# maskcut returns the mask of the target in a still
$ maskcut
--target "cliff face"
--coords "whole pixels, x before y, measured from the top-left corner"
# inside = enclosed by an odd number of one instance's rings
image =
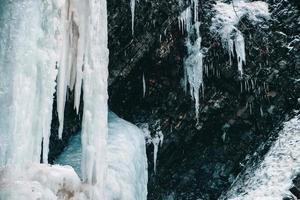
[[[120,76],[110,87],[110,108],[126,119],[137,123],[146,122],[152,125],[154,133],[158,120],[165,137],[164,143],[158,154],[158,167],[155,175],[151,165],[150,163],[149,199],[161,199],[172,196],[176,199],[217,199],[220,194],[230,186],[237,174],[244,169],[244,165],[260,144],[268,141],[271,135],[276,135],[276,128],[280,129],[280,123],[292,114],[293,109],[299,109],[299,95],[300,87],[298,79],[300,74],[299,41],[299,13],[296,7],[287,1],[269,1],[271,15],[272,19],[258,25],[252,25],[245,16],[238,25],[245,38],[247,63],[244,68],[244,78],[240,79],[235,63],[229,68],[227,51],[223,49],[218,37],[214,37],[209,31],[213,14],[213,1],[202,1],[199,5],[201,23],[202,46],[209,48],[204,59],[205,64],[212,66],[204,78],[204,93],[200,105],[199,123],[195,120],[194,104],[191,100],[189,94],[185,94],[180,82],[183,77],[183,59],[186,55],[184,44],[185,36],[180,33],[177,23],[170,23],[166,30],[156,33],[161,35],[161,43],[158,36],[149,48],[130,68],[130,73]],[[137,9],[136,24],[147,23],[147,19],[139,19],[139,13],[144,12]],[[143,98],[143,73],[146,81],[146,94]],[[257,153],[261,156],[269,149],[267,145]],[[152,163],[152,146],[149,146],[149,162]],[[137,3],[141,9],[146,2]],[[135,31],[138,39],[139,31]],[[169,19],[175,19],[170,14]]]
[[[120,116],[134,123],[148,123],[153,133],[159,129],[164,133],[164,145],[159,149],[157,170],[155,175],[152,168],[153,146],[148,147],[149,170],[148,199],[163,199],[168,197],[176,199],[217,199],[230,185],[260,144],[269,141],[271,135],[276,137],[277,129],[280,129],[280,123],[293,114],[293,109],[300,109],[300,41],[299,12],[295,4],[288,1],[269,0],[271,19],[257,25],[251,25],[247,17],[241,19],[238,28],[243,33],[245,40],[247,63],[244,67],[244,77],[240,77],[235,63],[230,67],[227,50],[223,49],[219,38],[210,33],[211,20],[215,13],[213,9],[215,1],[199,1],[199,18],[201,22],[200,30],[202,38],[202,47],[207,49],[204,54],[204,64],[210,67],[204,75],[204,93],[200,101],[200,109],[198,123],[195,117],[194,104],[189,95],[184,92],[181,82],[183,75],[183,60],[186,55],[186,49],[184,45],[185,37],[178,28],[177,18],[181,11],[190,3],[173,0],[163,1],[159,0],[143,1],[136,2],[134,36],[132,34],[130,4],[128,0],[108,0],[109,46],[110,51],[109,104],[110,108]],[[71,134],[79,129],[80,119],[71,113],[67,119],[65,131]],[[68,138],[61,142],[61,146],[57,148],[57,140],[53,135],[52,142],[52,150],[63,148]],[[57,119],[54,112],[52,136],[57,130]],[[268,148],[267,144],[264,149],[258,150],[258,156],[264,155]],[[143,98],[143,74],[145,78],[146,93]],[[71,97],[66,110],[72,109]],[[52,151],[53,157],[58,154]]]

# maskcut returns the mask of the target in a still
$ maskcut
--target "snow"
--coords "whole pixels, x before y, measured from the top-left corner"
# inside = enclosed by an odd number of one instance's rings
[[[212,24],[210,30],[212,33],[220,36],[223,46],[227,50],[229,55],[230,63],[231,65],[231,59],[234,55],[234,46],[236,55],[237,53],[238,70],[241,76],[243,74],[243,64],[246,64],[245,48],[245,44],[243,35],[240,30],[238,30],[237,26],[242,18],[245,16],[247,16],[251,23],[255,24],[260,23],[270,18],[270,14],[268,10],[268,3],[260,1],[248,2],[241,0],[235,1],[229,4],[218,1],[214,7],[216,14],[212,20]]]
[[[279,132],[279,136],[261,162],[256,166],[250,166],[245,173],[245,176],[240,175],[235,182],[227,194],[219,199],[238,200],[254,200],[258,199],[269,200],[282,200],[284,197],[289,195],[289,190],[292,185],[292,181],[300,171],[300,117],[299,115],[284,123],[283,129]]]
[[[22,171],[17,171],[21,169],[13,168],[0,168],[0,174],[1,178],[0,183],[0,199],[19,200],[36,200],[40,199],[44,200],[69,199],[71,196],[75,199],[87,199],[87,196],[81,192],[82,185],[80,179],[72,168],[68,166],[60,166],[56,165],[52,166],[45,164],[40,164],[30,163],[23,168]],[[83,197],[85,198],[78,198]]]
[[[144,136],[143,132],[134,125],[118,117],[114,113],[110,112],[109,115],[108,132],[107,161],[108,165],[107,174],[108,179],[105,186],[107,193],[107,199],[112,200],[112,199],[127,200],[142,200],[147,198],[147,182],[148,178],[146,150]],[[72,138],[69,145],[55,162],[64,165],[70,164],[80,175],[81,149],[81,143],[80,136],[78,135]]]

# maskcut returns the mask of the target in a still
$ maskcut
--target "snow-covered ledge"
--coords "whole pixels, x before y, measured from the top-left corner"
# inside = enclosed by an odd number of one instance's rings
[[[292,181],[300,171],[300,115],[299,115],[284,123],[283,129],[281,130],[277,139],[271,147],[269,151],[265,156],[261,163],[257,166],[250,166],[245,173],[240,175],[234,183],[228,193],[220,198],[220,200],[261,200],[281,200],[285,197],[291,194],[289,190],[292,186]]]

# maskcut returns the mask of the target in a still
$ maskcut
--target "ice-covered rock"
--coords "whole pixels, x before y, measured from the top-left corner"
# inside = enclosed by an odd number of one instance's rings
[[[279,132],[279,136],[263,159],[258,165],[248,166],[249,167],[244,174],[241,174],[233,184],[229,192],[220,199],[233,200],[254,200],[258,199],[269,200],[282,200],[284,197],[289,195],[289,190],[292,185],[292,181],[300,171],[300,117],[299,115],[284,123],[283,130]]]
[[[118,199],[121,200],[142,200],[147,198],[147,183],[148,179],[147,164],[145,141],[143,131],[134,125],[120,118],[110,111],[109,116],[108,143],[107,162],[108,166],[107,173],[107,181],[105,185],[107,197],[108,200]],[[81,150],[81,144],[80,135],[76,135],[70,140],[70,144],[58,158],[55,163],[66,165],[71,165],[77,172],[80,176]]]
[[[270,18],[270,14],[268,10],[268,3],[260,1],[248,2],[241,0],[235,0],[229,4],[219,1],[215,4],[214,9],[216,13],[212,20],[212,24],[209,30],[215,35],[220,36],[224,49],[227,49],[229,55],[230,63],[232,63],[231,59],[234,55],[235,52],[237,56],[238,70],[241,75],[243,75],[243,66],[246,62],[245,44],[243,35],[237,26],[242,18],[246,15],[252,24],[256,24],[264,21]]]

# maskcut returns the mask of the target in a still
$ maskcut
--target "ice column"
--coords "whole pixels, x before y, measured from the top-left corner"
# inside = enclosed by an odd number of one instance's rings
[[[55,65],[56,60],[54,30],[53,23],[55,19],[53,4],[32,0],[26,1],[5,1],[1,2],[0,13],[0,96],[0,166],[13,164],[13,165],[21,168],[27,163],[40,161],[41,149],[41,145],[44,137],[43,155],[45,163],[47,160],[50,126],[52,115],[52,102],[55,85],[56,72]]]
[[[196,117],[198,120],[199,110],[199,105],[200,91],[203,90],[203,56],[201,52],[201,37],[199,37],[192,45],[190,40],[188,40],[186,45],[188,50],[188,55],[186,59],[184,61],[184,68],[186,76],[185,79],[187,79],[188,83],[189,83],[190,93],[191,96],[195,102],[195,109]]]
[[[178,18],[179,27],[183,33],[187,32],[186,45],[188,54],[184,60],[184,86],[185,92],[187,89],[187,83],[189,84],[190,94],[192,98],[195,102],[195,109],[196,117],[198,120],[199,112],[199,103],[200,91],[203,90],[203,56],[201,48],[200,23],[198,20],[198,0],[192,0],[192,5],[187,8],[182,12]],[[192,12],[194,14],[192,17]]]
[[[82,130],[82,173],[84,181],[90,184],[95,184],[97,187],[97,193],[98,199],[105,199],[104,189],[105,175],[107,166],[106,161],[107,132],[108,132],[107,124],[108,110],[107,104],[108,96],[107,90],[108,66],[108,56],[109,52],[107,47],[108,43],[107,24],[107,9],[106,0],[99,0],[95,1],[90,1],[90,13],[88,34],[89,42],[88,40],[89,47],[86,54],[87,61],[84,67],[84,78],[83,83],[84,87],[84,106]]]

